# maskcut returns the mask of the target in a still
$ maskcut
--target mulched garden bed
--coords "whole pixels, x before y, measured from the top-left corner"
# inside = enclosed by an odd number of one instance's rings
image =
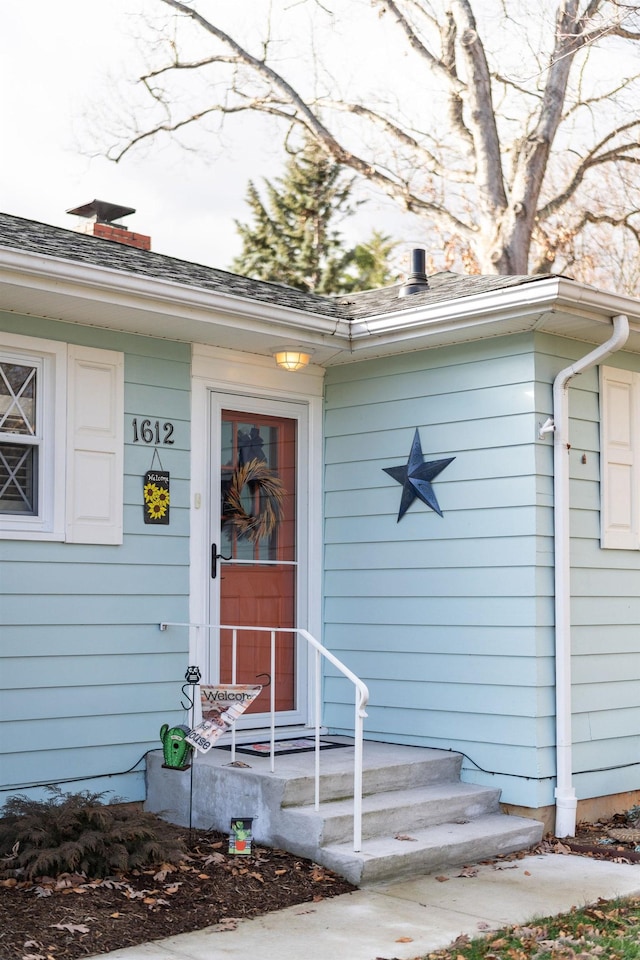
[[[569,848],[566,852],[570,852],[598,859],[634,863],[640,862],[640,832],[637,819],[630,819],[625,813],[613,815],[610,819],[597,822],[593,824],[578,823],[575,837],[555,841],[555,845]]]
[[[300,857],[254,844],[250,856],[228,855],[228,837],[215,832],[191,831],[176,827],[176,834],[188,840],[189,859],[179,866],[168,865],[94,881],[74,874],[38,878],[32,882],[0,879],[0,957],[4,960],[73,960],[215,925],[222,931],[233,929],[239,918],[253,917],[294,905],[314,902],[354,890],[349,883],[328,870]]]
[[[167,865],[100,880],[88,880],[83,876],[70,874],[38,878],[32,882],[0,879],[0,957],[4,960],[73,960],[211,926],[223,932],[234,928],[240,918],[253,917],[294,905],[312,903],[354,890],[353,886],[323,867],[285,852],[254,844],[251,856],[228,855],[228,836],[174,827],[176,835],[187,838],[190,859],[178,866]],[[546,837],[532,852],[574,854],[623,862],[640,862],[640,834],[623,814],[596,824],[579,824],[574,838]],[[632,830],[620,839],[619,830]]]

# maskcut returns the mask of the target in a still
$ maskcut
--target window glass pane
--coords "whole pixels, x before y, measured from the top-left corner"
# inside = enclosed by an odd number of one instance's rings
[[[29,435],[33,436],[36,432],[36,368],[21,364],[5,362],[0,362],[0,430],[8,433]]]
[[[5,514],[24,515],[37,515],[37,458],[38,452],[36,447],[19,444],[0,443],[0,512]]]

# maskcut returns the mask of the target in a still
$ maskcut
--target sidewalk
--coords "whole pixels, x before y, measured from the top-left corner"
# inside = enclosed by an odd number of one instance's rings
[[[473,937],[493,929],[567,911],[572,906],[640,892],[640,865],[615,863],[568,855],[544,854],[478,867],[476,877],[456,877],[459,869],[447,871],[448,881],[429,876],[373,886],[317,903],[304,904],[253,919],[239,921],[232,929],[215,927],[101,955],[110,960],[246,960],[250,956],[266,960],[280,960],[284,957],[303,957],[307,960],[409,960],[447,946],[462,933]]]

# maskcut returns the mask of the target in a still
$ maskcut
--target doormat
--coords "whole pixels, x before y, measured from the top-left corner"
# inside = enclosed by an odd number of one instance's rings
[[[274,755],[280,756],[298,753],[311,752],[315,751],[315,738],[302,738],[301,739],[287,740],[276,742],[274,746]],[[236,753],[258,756],[269,756],[271,751],[271,742],[261,742],[236,745]],[[337,743],[321,739],[320,744],[320,750],[340,748],[349,746],[349,744]],[[232,750],[231,744],[217,746],[217,749]]]

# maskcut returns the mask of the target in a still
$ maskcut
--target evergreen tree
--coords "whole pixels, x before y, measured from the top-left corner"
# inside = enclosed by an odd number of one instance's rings
[[[345,292],[369,290],[386,286],[398,281],[397,273],[393,271],[390,265],[390,258],[397,244],[391,237],[375,229],[369,240],[364,243],[357,244],[352,253],[352,260],[348,270],[343,279],[342,288]]]
[[[354,180],[344,178],[340,166],[318,150],[315,144],[307,142],[301,152],[289,158],[284,176],[277,178],[274,184],[265,178],[266,204],[262,199],[254,183],[250,180],[247,192],[247,202],[253,214],[253,222],[249,224],[234,221],[243,243],[243,250],[231,265],[234,271],[253,278],[282,283],[307,292],[326,294],[366,289],[388,274],[386,259],[393,246],[388,237],[374,234],[370,242],[351,249],[345,248],[340,232],[331,225],[337,217],[350,215],[353,211],[348,203]]]

